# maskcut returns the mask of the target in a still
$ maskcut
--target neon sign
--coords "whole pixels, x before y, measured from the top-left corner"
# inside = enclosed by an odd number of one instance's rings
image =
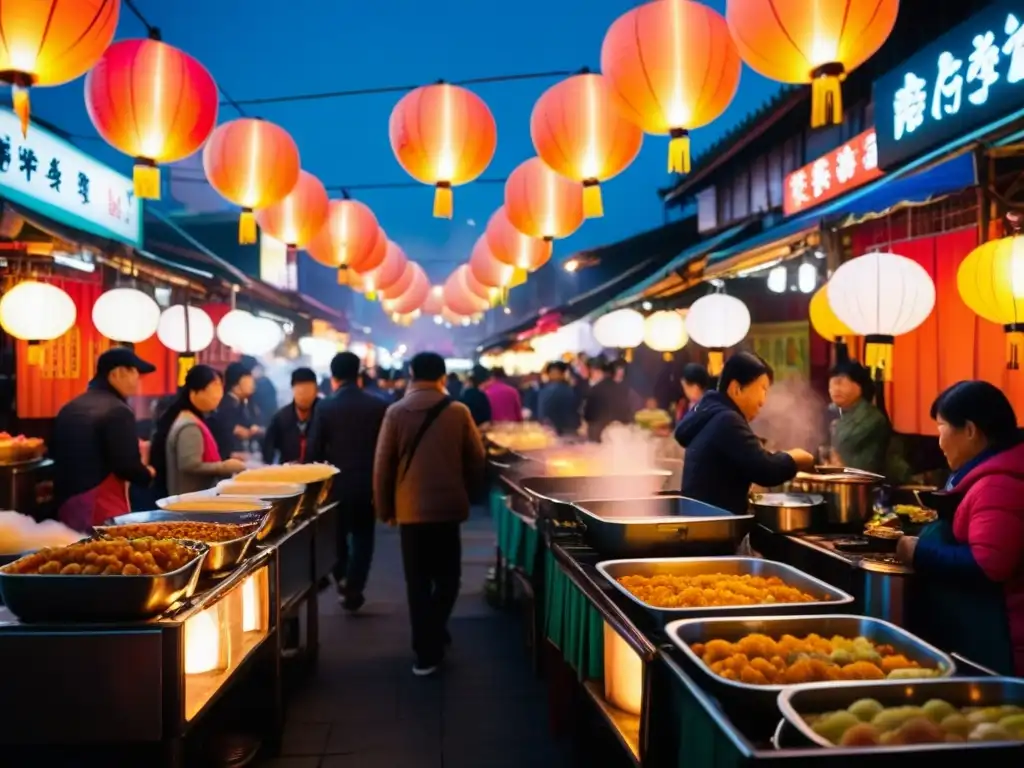
[[[785,215],[797,213],[834,198],[881,176],[882,172],[878,166],[876,132],[873,128],[860,134],[836,149],[785,177],[783,207]]]

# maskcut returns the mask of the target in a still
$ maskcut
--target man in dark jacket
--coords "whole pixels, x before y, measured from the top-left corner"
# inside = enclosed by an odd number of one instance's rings
[[[303,461],[306,453],[309,428],[312,423],[318,399],[317,377],[314,371],[308,368],[299,368],[292,372],[291,379],[293,402],[278,410],[270,422],[263,445],[264,462],[272,465],[277,459],[283,464]]]
[[[155,474],[152,468],[142,462],[136,430],[136,417],[126,400],[138,392],[139,376],[155,372],[155,366],[139,358],[129,348],[115,347],[100,355],[96,364],[96,374],[85,392],[63,406],[56,417],[50,451],[55,463],[54,487],[59,519],[76,530],[88,532],[91,526],[129,511],[128,483],[148,486]]]
[[[812,469],[815,457],[799,448],[777,453],[767,452],[749,424],[763,407],[773,376],[772,368],[756,354],[740,351],[728,360],[719,379],[718,390],[707,392],[676,428],[675,438],[685,449],[682,489],[683,495],[738,514],[747,514],[751,484],[767,487],[777,486],[792,479],[798,471]]]
[[[480,387],[490,379],[490,372],[482,366],[476,364],[470,374],[468,384],[463,390],[459,399],[468,408],[475,424],[479,427],[492,421],[492,413],[490,400]]]
[[[593,360],[590,365],[591,377],[591,385],[584,401],[583,418],[586,423],[588,439],[593,442],[599,442],[606,427],[613,423],[629,424],[633,422],[634,412],[629,405],[629,392],[627,388],[613,379],[611,366],[603,360]]]
[[[225,370],[224,385],[225,396],[213,415],[209,416],[209,422],[222,459],[226,460],[240,454],[248,453],[252,446],[252,442],[264,433],[259,425],[251,399],[255,391],[255,380],[251,370],[242,362],[231,362]]]
[[[547,368],[548,383],[540,390],[537,400],[537,420],[553,428],[558,435],[573,435],[578,432],[580,425],[580,416],[575,392],[566,380],[568,369],[567,363],[559,362],[550,363]]]
[[[366,602],[363,593],[371,565],[374,546],[373,468],[378,439],[387,406],[384,401],[361,390],[358,384],[361,360],[353,353],[343,352],[336,355],[331,362],[332,385],[335,393],[317,406],[308,444],[306,462],[326,461],[341,470],[333,485],[333,496],[341,505],[338,531],[337,558],[334,573],[342,606],[349,611],[357,611]]]

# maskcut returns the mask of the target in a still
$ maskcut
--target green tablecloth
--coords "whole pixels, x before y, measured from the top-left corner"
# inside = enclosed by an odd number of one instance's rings
[[[539,535],[537,529],[510,509],[504,495],[496,489],[491,492],[490,509],[496,530],[498,548],[507,563],[521,569],[529,576],[533,576],[539,547]]]
[[[603,633],[604,621],[600,614],[564,571],[552,552],[548,550],[545,556],[545,575],[544,628],[547,639],[560,650],[564,659],[577,673],[581,680],[602,679],[604,662]]]

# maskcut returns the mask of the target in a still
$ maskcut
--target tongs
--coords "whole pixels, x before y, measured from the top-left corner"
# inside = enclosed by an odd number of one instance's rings
[[[849,467],[825,465],[816,465],[813,469],[813,474],[830,475],[843,474],[881,481],[887,480],[884,475]]]

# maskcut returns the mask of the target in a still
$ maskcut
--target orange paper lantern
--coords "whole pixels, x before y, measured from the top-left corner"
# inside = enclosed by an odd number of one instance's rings
[[[512,224],[507,214],[507,208],[503,205],[491,216],[486,229],[486,241],[490,251],[496,260],[510,267],[528,272],[533,272],[545,265],[551,258],[553,251],[552,241],[527,236]]]
[[[414,89],[402,98],[392,111],[389,122],[390,142],[396,158],[405,171],[419,182],[435,185],[434,217],[453,218],[452,187],[470,182],[482,174],[492,159],[496,148],[497,132],[494,118],[484,101],[467,89],[444,82]]]
[[[199,62],[184,52],[157,39],[131,39],[117,42],[110,46],[85,78],[85,97],[87,112],[98,133],[112,146],[135,159],[134,184],[136,196],[146,199],[160,199],[160,175],[157,164],[175,162],[188,157],[200,149],[215,127],[218,108],[218,90],[212,76]]]
[[[840,125],[843,116],[841,82],[848,73],[868,60],[885,42],[895,25],[899,8],[899,0],[816,0],[812,3],[780,2],[773,0],[727,0],[726,18],[741,57],[754,71],[779,82],[812,85],[811,127],[819,127],[831,123]]]
[[[472,316],[468,315],[463,315],[454,311],[450,308],[446,306],[442,310],[441,315],[442,319],[451,325],[456,326],[468,326],[472,320]]]
[[[385,288],[380,288],[381,300],[387,310],[387,302],[400,298],[413,284],[415,273],[413,269],[413,263],[406,258],[406,263],[399,278],[393,283]]]
[[[582,183],[584,188],[583,204],[585,217],[597,217],[604,214],[599,183],[614,177],[630,165],[640,150],[643,140],[643,131],[624,117],[615,102],[616,98],[607,82],[601,75],[585,72],[563,80],[544,92],[533,108],[530,127],[532,140],[538,155],[551,169],[572,180]]]
[[[430,282],[426,273],[420,265],[414,262],[410,262],[408,270],[412,276],[409,287],[397,298],[383,301],[383,307],[388,313],[403,316],[408,316],[422,310],[431,290]]]
[[[469,317],[488,309],[489,305],[486,300],[474,294],[469,288],[466,277],[468,270],[468,265],[462,264],[452,273],[446,281],[443,292],[446,307],[453,312],[462,317]]]
[[[298,148],[290,134],[278,125],[261,119],[240,118],[218,126],[212,133],[203,150],[203,164],[207,180],[222,197],[243,208],[239,223],[239,244],[251,244],[257,241],[256,219],[253,211],[271,206],[283,200],[298,183],[301,167]]]
[[[671,174],[690,172],[689,130],[707,125],[723,113],[735,95],[739,82],[742,63],[725,19],[714,10],[692,0],[655,0],[630,10],[615,21],[606,33],[601,52],[602,72],[615,94],[624,115],[650,135],[670,135],[668,170]]]
[[[119,17],[120,1],[116,0],[17,0],[0,7],[0,81],[11,86],[14,110],[19,117],[23,136],[27,135],[30,113],[29,89],[34,86],[56,86],[72,81],[86,73],[100,58],[113,39]]]
[[[330,201],[327,217],[319,232],[306,244],[306,250],[313,259],[324,265],[338,270],[338,283],[346,286],[349,282],[353,271],[365,270],[378,266],[386,251],[386,241],[382,243],[379,224],[371,209],[362,203],[348,199]]]
[[[466,281],[470,291],[488,301],[490,305],[507,303],[509,290],[526,282],[526,271],[501,262],[492,254],[486,235],[479,238],[473,248],[466,273]]]
[[[314,238],[323,227],[329,212],[329,199],[323,184],[314,175],[302,170],[298,181],[291,191],[277,203],[266,208],[259,209],[256,213],[257,222],[264,232],[292,249],[302,248]]]
[[[445,306],[444,301],[444,287],[441,285],[433,285],[430,289],[424,303],[422,310],[424,314],[433,315],[440,315]]]
[[[553,171],[540,158],[534,157],[519,165],[508,177],[505,187],[505,210],[509,221],[519,232],[530,237],[549,240],[568,237],[582,225],[584,220],[583,203],[583,185]]]
[[[408,260],[406,255],[398,245],[388,239],[382,228],[381,235],[385,237],[386,247],[385,256],[380,266],[359,274],[362,291],[368,299],[373,300],[377,297],[377,293],[389,289],[404,276]]]

